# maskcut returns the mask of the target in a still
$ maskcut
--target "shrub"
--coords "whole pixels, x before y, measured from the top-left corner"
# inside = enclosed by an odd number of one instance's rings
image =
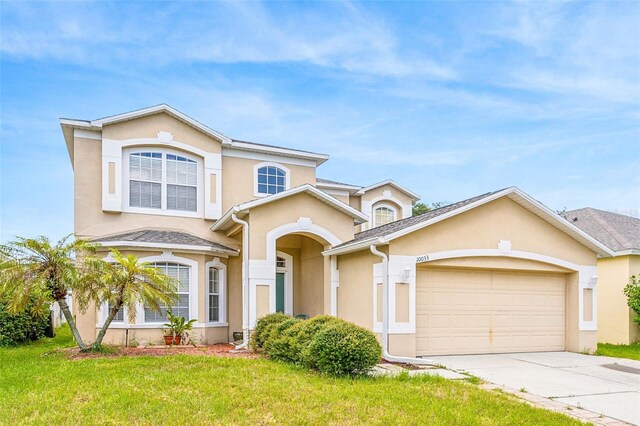
[[[277,340],[270,345],[270,350],[268,354],[271,358],[296,364],[304,364],[303,354],[310,342],[317,332],[327,325],[336,322],[343,321],[338,318],[326,315],[320,315],[310,319],[299,321],[284,331]]]
[[[632,275],[629,280],[629,283],[625,287],[623,291],[627,299],[628,306],[636,313],[636,317],[632,320],[640,325],[640,276]]]
[[[258,351],[262,349],[266,339],[270,332],[272,327],[285,321],[291,318],[291,317],[282,313],[272,313],[274,314],[269,314],[261,318],[257,321],[255,329],[252,334],[250,345],[253,350]]]
[[[337,376],[354,376],[367,373],[381,359],[381,346],[372,332],[356,325],[345,321],[339,321],[322,328],[313,338],[304,353],[305,362],[309,367],[317,369],[321,372]]]
[[[16,314],[10,314],[6,309],[6,305],[0,301],[0,347],[14,346],[19,344],[37,340],[44,336],[49,324],[49,319],[47,315],[40,316],[32,314],[29,307],[23,312]]]
[[[278,323],[274,324],[269,330],[263,344],[263,350],[268,356],[273,357],[273,354],[278,350],[274,348],[277,347],[279,341],[281,341],[282,334],[291,327],[300,322],[301,320],[292,317],[288,317],[285,321]]]

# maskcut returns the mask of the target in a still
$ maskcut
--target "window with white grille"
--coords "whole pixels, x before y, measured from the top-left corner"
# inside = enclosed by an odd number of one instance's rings
[[[221,301],[221,282],[220,280],[221,270],[212,266],[208,272],[208,293],[207,291],[208,299],[208,322],[217,322],[221,321],[220,315],[221,309],[220,305]]]
[[[160,311],[155,311],[145,306],[144,314],[145,323],[164,323],[167,319],[167,312],[171,311],[173,315],[190,319],[189,305],[190,285],[190,267],[181,264],[165,262],[157,262],[152,264],[163,273],[172,278],[176,279],[179,283],[177,291],[178,299],[170,306],[163,305]]]
[[[128,182],[129,190],[129,207],[133,207],[194,212],[198,212],[198,161],[184,156],[155,150],[146,152],[133,152],[129,154]]]

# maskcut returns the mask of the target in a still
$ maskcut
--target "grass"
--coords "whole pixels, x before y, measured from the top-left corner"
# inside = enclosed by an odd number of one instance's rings
[[[433,376],[386,378],[336,379],[264,359],[225,358],[182,355],[159,357],[105,357],[70,360],[57,348],[73,346],[68,330],[61,328],[57,337],[21,347],[0,350],[0,424],[66,424],[320,424],[374,424],[497,425],[530,424],[577,425],[581,423],[563,415],[532,407],[509,395],[484,390],[471,383],[450,381]]]
[[[605,344],[599,343],[596,353],[598,355],[615,357],[631,359],[636,360],[640,360],[640,341],[629,345]]]

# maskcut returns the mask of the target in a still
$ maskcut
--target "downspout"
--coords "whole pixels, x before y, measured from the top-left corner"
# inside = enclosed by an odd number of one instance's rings
[[[389,326],[389,277],[388,256],[377,249],[376,243],[370,245],[370,251],[375,255],[382,259],[382,273],[383,295],[383,302],[382,341],[383,359],[393,362],[413,364],[429,365],[433,364],[433,360],[411,357],[392,356],[389,352],[389,338],[388,334]]]
[[[236,208],[231,216],[232,221],[243,226],[243,240],[242,253],[243,257],[242,264],[242,289],[243,311],[243,342],[234,349],[248,348],[249,344],[249,312],[250,306],[249,299],[250,295],[249,286],[249,226],[248,222],[237,218],[236,214],[238,210]]]

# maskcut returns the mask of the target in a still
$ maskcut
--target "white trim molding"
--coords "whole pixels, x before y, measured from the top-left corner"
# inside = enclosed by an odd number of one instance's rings
[[[293,257],[285,252],[280,251],[276,251],[276,261],[278,256],[285,260],[285,267],[281,268],[276,266],[276,273],[285,273],[285,279],[284,286],[285,284],[284,313],[289,315],[293,315]]]
[[[249,290],[250,294],[249,321],[249,328],[254,329],[256,321],[256,287],[260,285],[269,286],[270,302],[270,312],[275,312],[275,303],[276,295],[275,288],[276,260],[277,254],[276,245],[277,239],[285,235],[297,233],[312,234],[318,236],[331,245],[341,244],[341,240],[328,230],[318,225],[312,223],[310,218],[299,217],[296,222],[281,225],[266,233],[266,259],[249,259]]]
[[[279,169],[285,173],[285,186],[284,191],[289,190],[290,188],[290,181],[291,173],[289,168],[280,163],[274,162],[261,162],[253,166],[253,178],[254,196],[259,197],[266,197],[270,195],[274,195],[276,194],[263,193],[259,192],[258,172],[261,168],[266,167],[274,167]]]
[[[175,263],[185,265],[190,267],[189,286],[189,319],[194,319],[198,320],[199,281],[198,270],[199,272],[198,262],[194,260],[177,256],[175,256],[171,251],[165,251],[160,255],[141,258],[140,261],[149,263],[162,262]],[[144,307],[140,304],[136,314],[136,324],[144,324],[161,328],[162,324],[160,323],[145,323],[144,318]]]
[[[456,250],[427,253],[414,257],[416,264],[425,264],[437,260],[461,258],[474,257],[503,257],[528,260],[549,264],[561,267],[573,272],[578,272],[578,322],[580,331],[597,331],[597,266],[593,265],[580,265],[561,259],[537,253],[513,250],[511,250],[511,244],[506,241],[499,241],[497,249],[474,249]],[[584,321],[584,289],[591,289],[593,298],[592,303],[593,308],[592,321]]]
[[[205,289],[204,293],[205,297],[205,322],[206,326],[218,326],[227,325],[227,311],[228,307],[227,296],[227,265],[221,262],[220,258],[216,257],[211,261],[205,263]],[[209,321],[209,292],[208,288],[209,282],[209,271],[212,267],[218,270],[219,286],[219,307],[218,305],[219,313],[219,321]]]
[[[388,262],[389,287],[389,334],[416,334],[416,267],[415,256],[391,255]],[[398,322],[396,312],[396,303],[397,287],[403,285],[409,285],[409,322]],[[383,268],[382,263],[373,264],[373,331],[377,333],[382,333],[382,322],[377,322],[377,309],[378,305],[377,294],[377,285],[382,285],[382,278]]]
[[[137,138],[122,140],[102,139],[102,203],[104,211],[113,212],[125,212],[188,217],[203,217],[207,219],[219,219],[222,213],[222,157],[220,153],[208,152],[188,144],[175,140],[170,132],[158,131],[158,138]],[[128,164],[129,158],[128,153],[138,149],[144,149],[166,152],[187,157],[191,154],[191,159],[197,161],[198,167],[197,187],[198,191],[198,207],[197,212],[187,212],[162,209],[128,207]],[[109,194],[109,163],[115,163],[115,193]],[[211,184],[212,176],[215,176],[215,191],[211,191]],[[211,199],[211,192],[215,192],[215,199]],[[163,206],[165,201],[163,196]]]

